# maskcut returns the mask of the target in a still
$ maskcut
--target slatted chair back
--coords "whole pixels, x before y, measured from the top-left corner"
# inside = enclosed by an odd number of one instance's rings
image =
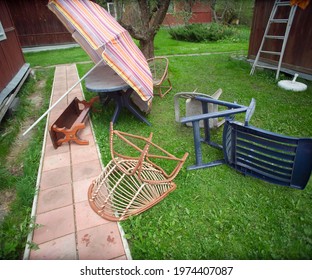
[[[225,162],[230,166],[243,174],[259,178],[268,182],[280,185],[291,187],[298,189],[304,189],[310,177],[312,168],[312,138],[300,138],[290,137],[274,133],[251,126],[245,125],[232,120],[226,120],[223,133],[223,147]]]

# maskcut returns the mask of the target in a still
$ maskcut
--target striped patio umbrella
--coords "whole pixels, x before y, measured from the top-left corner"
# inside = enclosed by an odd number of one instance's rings
[[[152,76],[145,57],[136,45],[129,34],[106,10],[95,3],[87,0],[49,0],[48,6],[50,10],[54,12],[59,19],[69,31],[75,40],[86,52],[95,63],[97,63],[102,60],[114,70],[137,94],[141,98],[143,102],[151,103],[153,95],[153,87]]]

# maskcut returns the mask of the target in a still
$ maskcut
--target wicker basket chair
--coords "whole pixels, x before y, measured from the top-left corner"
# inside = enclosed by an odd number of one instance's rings
[[[171,81],[170,80],[168,76],[168,72],[169,60],[165,57],[155,57],[147,60],[150,69],[152,74],[154,87],[157,91],[158,92],[153,94],[157,94],[161,97],[164,97],[167,93],[171,91],[172,87]]]
[[[124,220],[133,215],[137,215],[149,209],[167,196],[171,192],[176,189],[176,184],[172,181],[177,175],[189,154],[187,153],[181,158],[175,157],[151,141],[152,134],[147,138],[114,130],[111,122],[110,135],[110,146],[112,159],[97,178],[93,181],[89,188],[88,195],[90,206],[97,214],[106,219],[112,221],[119,221]],[[124,146],[131,147],[138,152],[138,156],[128,156],[116,151],[115,146],[117,140],[121,140]],[[173,168],[170,168],[170,173],[153,161],[158,160],[169,162],[173,162]],[[149,153],[151,146],[153,151],[159,151],[160,154]],[[141,148],[135,141],[142,142]]]

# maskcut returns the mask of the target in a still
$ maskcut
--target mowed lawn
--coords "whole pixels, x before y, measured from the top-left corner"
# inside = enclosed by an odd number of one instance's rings
[[[191,153],[185,165],[175,180],[178,188],[158,205],[140,215],[121,223],[126,233],[133,259],[310,259],[312,255],[312,221],[310,217],[312,192],[311,179],[305,190],[301,191],[275,185],[253,178],[243,176],[226,165],[194,171],[187,171],[186,167],[195,163],[192,129],[175,122],[174,111],[174,95],[179,92],[190,92],[195,91],[212,95],[220,87],[223,91],[222,100],[248,105],[253,97],[256,101],[256,109],[250,123],[255,126],[277,133],[301,137],[312,137],[311,119],[311,83],[305,81],[309,87],[307,91],[298,93],[285,91],[278,87],[273,72],[259,71],[253,76],[249,76],[250,66],[241,56],[225,54],[213,54],[198,56],[170,57],[169,73],[174,89],[164,98],[155,97],[153,101],[153,109],[147,117],[152,124],[151,128],[124,111],[114,128],[131,133],[146,136],[153,132],[153,141],[174,155],[182,157],[185,152]],[[92,118],[104,163],[108,163],[110,159],[108,139],[108,126],[113,110],[113,106],[101,114],[94,114]],[[208,161],[222,158],[222,152],[211,147],[202,145],[204,160]],[[221,143],[222,127],[213,133],[214,140]],[[85,72],[87,65],[79,65],[80,72]],[[281,78],[288,79],[292,78],[282,75]],[[244,120],[242,115],[236,119]]]
[[[248,45],[248,33],[245,28],[236,38],[212,43],[189,43],[172,40],[165,29],[161,29],[155,40],[155,55],[164,55],[169,57],[169,75],[173,85],[173,90],[163,98],[154,96],[152,110],[147,117],[152,126],[147,126],[124,110],[114,128],[123,131],[144,136],[154,133],[153,141],[174,155],[181,157],[185,152],[189,152],[189,157],[176,179],[177,189],[161,202],[149,210],[122,223],[133,259],[312,259],[312,221],[311,217],[312,179],[304,191],[274,185],[254,178],[244,176],[225,165],[194,171],[187,171],[186,167],[195,163],[192,129],[175,122],[174,111],[174,94],[181,92],[198,92],[212,95],[219,87],[224,91],[220,99],[245,105],[249,105],[252,98],[256,100],[256,109],[250,123],[260,128],[291,136],[312,137],[311,90],[312,82],[298,79],[308,85],[308,90],[304,92],[288,92],[278,87],[272,71],[257,71],[253,76],[249,75],[251,66],[246,60]],[[44,99],[51,89],[54,65],[64,63],[76,63],[81,77],[92,65],[89,58],[80,48],[25,54],[26,59],[37,73],[37,80],[31,77],[26,88],[22,93],[25,97],[24,111],[29,113],[14,122],[7,123],[1,130],[13,137],[8,141],[1,137],[1,180],[6,183],[2,190],[8,186],[19,189],[14,206],[1,225],[1,239],[11,246],[1,248],[1,258],[17,258],[23,250],[28,231],[27,225],[31,223],[29,216],[34,192],[28,191],[35,187],[36,173],[39,163],[44,127],[44,121],[37,129],[33,141],[16,164],[21,170],[11,176],[7,165],[6,158],[24,119],[30,117],[32,110],[27,101],[28,95],[33,91],[32,86],[39,81],[44,81],[46,86],[42,92]],[[114,109],[111,103],[108,107],[91,115],[103,162],[107,164],[111,158],[109,149],[108,132],[109,123]],[[222,158],[222,152],[211,147],[202,145],[204,160],[208,161]],[[213,132],[213,139],[220,143],[222,135],[222,127]],[[85,91],[86,100],[95,95]],[[293,79],[283,74],[280,79]],[[44,102],[41,111],[47,108],[48,104]],[[237,120],[243,120],[244,115],[238,115]],[[34,120],[41,113],[37,111]]]

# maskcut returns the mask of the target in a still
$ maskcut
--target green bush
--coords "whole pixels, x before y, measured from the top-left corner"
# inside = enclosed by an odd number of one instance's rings
[[[169,33],[172,38],[176,40],[192,42],[216,41],[219,41],[230,37],[234,35],[234,29],[228,26],[215,23],[209,24],[191,24],[189,25],[176,27],[169,30]]]

